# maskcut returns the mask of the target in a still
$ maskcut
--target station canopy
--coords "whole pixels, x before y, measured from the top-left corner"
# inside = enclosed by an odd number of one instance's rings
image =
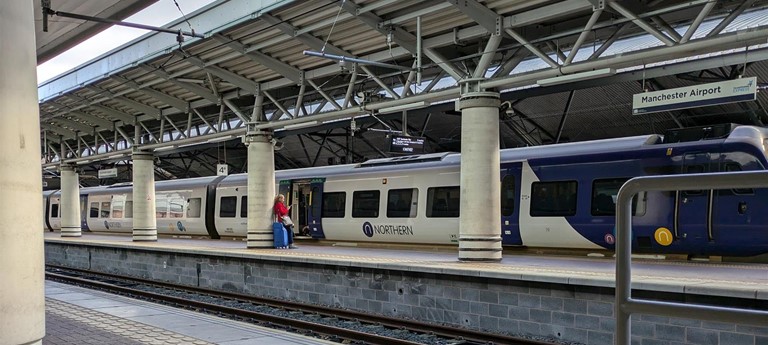
[[[757,101],[642,115],[632,115],[632,94],[756,75],[759,85],[768,75],[768,1],[653,0],[649,1],[560,0],[303,0],[219,0],[166,26],[172,29],[203,33],[205,38],[188,38],[179,44],[176,35],[152,32],[39,86],[44,169],[55,169],[61,159],[81,165],[84,176],[100,168],[119,166],[125,180],[131,180],[127,167],[133,145],[156,153],[159,178],[179,178],[215,174],[217,164],[228,164],[230,173],[245,171],[247,157],[240,139],[248,127],[273,131],[281,149],[275,152],[276,168],[281,169],[359,162],[398,155],[390,151],[391,137],[422,137],[424,153],[460,151],[461,118],[453,103],[460,96],[459,82],[482,77],[481,88],[499,91],[504,102],[499,114],[502,149],[664,132],[669,129],[729,122],[762,125],[767,121],[764,93],[759,93]],[[263,96],[263,114],[253,114],[258,94]]]

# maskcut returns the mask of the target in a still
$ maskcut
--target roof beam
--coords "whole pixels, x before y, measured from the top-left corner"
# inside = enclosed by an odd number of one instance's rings
[[[76,139],[77,137],[77,133],[68,129],[63,128],[58,126],[52,125],[48,123],[41,123],[41,128],[48,131],[55,133],[62,136],[66,139]]]
[[[302,79],[301,76],[303,72],[300,70],[290,65],[256,50],[251,49],[249,50],[244,44],[217,33],[214,38],[235,51],[239,52],[253,61],[262,65],[297,83],[301,83]]]
[[[516,14],[504,18],[504,28],[510,28],[521,27],[529,25],[537,24],[558,18],[565,14],[570,14],[578,12],[593,10],[593,4],[587,0],[568,0],[565,1]]]
[[[123,96],[118,96],[107,90],[98,87],[94,85],[90,85],[85,87],[85,88],[111,99],[120,102],[137,111],[153,117],[154,118],[159,119],[160,113],[161,115],[161,110],[157,108],[148,105],[128,98]]]
[[[93,131],[93,126],[88,125],[78,122],[73,121],[62,117],[58,117],[51,120],[65,126],[69,127],[73,129],[90,135]]]
[[[318,38],[307,33],[297,34],[296,35],[297,29],[290,24],[268,14],[262,14],[261,18],[287,35],[294,38],[312,49],[320,51],[327,51],[328,53],[352,57],[353,55],[331,44],[328,44]]]
[[[108,116],[117,119],[121,121],[125,124],[133,124],[136,120],[136,116],[119,111],[115,109],[98,104],[94,104],[89,106],[99,111],[104,113]]]
[[[217,103],[219,99],[211,90],[205,88],[194,84],[180,81],[175,79],[168,73],[161,69],[153,67],[147,64],[142,64],[138,67],[140,67],[148,72],[153,74],[186,90],[196,95],[213,103]]]
[[[121,76],[111,76],[115,79],[136,90],[144,93],[151,97],[156,99],[174,108],[180,112],[186,112],[188,107],[188,103],[182,100],[159,91],[152,89],[148,87],[143,87],[136,82],[132,80],[125,78]]]
[[[257,82],[225,69],[217,66],[208,66],[205,61],[197,57],[191,56],[185,56],[181,53],[177,51],[176,54],[185,58],[185,60],[198,67],[229,82],[238,87],[250,93],[255,93],[259,86]]]
[[[449,74],[457,81],[463,79],[464,73],[455,68],[455,66],[439,53],[433,49],[424,47],[424,52],[430,59]],[[416,55],[416,37],[412,34],[399,27],[391,27],[393,40],[399,45],[414,55]],[[368,12],[356,16],[356,18],[383,35],[387,35],[390,33],[388,29],[380,25],[384,20],[372,13]],[[359,7],[351,1],[346,1],[341,3],[343,9],[350,13],[355,14],[359,11]]]
[[[97,117],[97,116],[78,111],[72,111],[67,114],[69,115],[85,121],[93,124],[97,126],[97,130],[110,130],[113,128],[114,122]]]
[[[492,10],[481,4],[475,0],[448,0],[449,3],[468,17],[476,22],[490,33],[496,35],[502,35],[502,17]]]

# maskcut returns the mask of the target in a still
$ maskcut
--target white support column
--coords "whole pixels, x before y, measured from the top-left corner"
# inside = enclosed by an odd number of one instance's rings
[[[76,170],[76,166],[64,163],[60,166],[61,174],[61,237],[81,237],[81,215],[79,195],[79,175]]]
[[[482,78],[464,80],[461,85],[462,92],[459,105],[462,112],[460,199],[459,261],[500,261],[502,257],[500,215],[500,173],[499,120],[498,115],[500,103],[498,93],[480,90],[479,83]]]
[[[274,150],[271,140],[271,132],[251,132],[244,137],[244,142],[247,146],[248,153],[247,190],[248,197],[247,240],[247,248],[273,248],[273,234],[272,230],[273,216],[273,201],[276,194],[275,185]]]
[[[43,232],[41,228],[43,212],[40,200],[42,193],[42,177],[40,163],[40,129],[36,79],[35,35],[33,5],[32,1],[0,1],[0,50],[2,54],[0,61],[0,344],[41,344],[45,333]]]
[[[155,184],[154,183],[154,153],[135,150],[132,155],[133,161],[133,241],[157,241]]]

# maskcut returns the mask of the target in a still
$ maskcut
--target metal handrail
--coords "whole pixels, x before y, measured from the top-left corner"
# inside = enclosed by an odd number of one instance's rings
[[[616,332],[615,345],[631,345],[631,313],[638,313],[722,322],[734,322],[766,326],[768,322],[768,311],[762,311],[723,307],[633,299],[631,295],[631,258],[632,198],[641,191],[659,191],[682,190],[757,188],[768,187],[768,171],[672,175],[633,178],[626,182],[618,192],[616,219],[616,291],[615,296]]]

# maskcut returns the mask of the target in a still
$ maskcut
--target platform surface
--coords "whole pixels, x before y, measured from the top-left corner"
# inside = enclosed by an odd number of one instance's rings
[[[299,249],[247,249],[245,241],[177,238],[161,238],[156,242],[133,242],[130,235],[118,235],[85,233],[80,238],[63,238],[57,233],[46,232],[44,240],[63,243],[81,243],[97,246],[133,248],[204,255],[247,257],[257,259],[345,265],[359,267],[381,268],[432,273],[523,280],[549,283],[607,287],[615,287],[615,264],[613,258],[550,256],[523,254],[505,254],[500,263],[458,262],[458,252],[376,248],[351,246],[347,244],[334,246],[299,243]],[[763,264],[674,261],[650,259],[634,259],[632,266],[632,288],[655,291],[768,300],[768,265]]]
[[[46,335],[43,339],[43,345],[86,344],[102,345],[183,344],[204,345],[211,344],[234,345],[257,344],[266,345],[327,344],[338,344],[313,338],[185,310],[50,281],[45,282],[46,299]]]

